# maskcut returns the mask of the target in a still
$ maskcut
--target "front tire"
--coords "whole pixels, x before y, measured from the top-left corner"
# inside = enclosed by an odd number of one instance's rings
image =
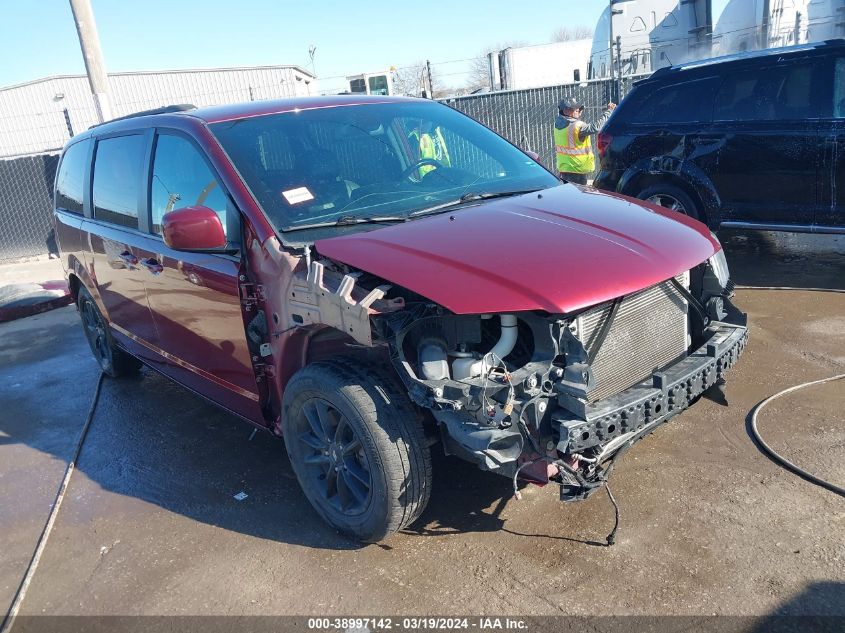
[[[688,216],[697,220],[701,220],[701,212],[697,205],[691,197],[685,191],[678,187],[670,184],[659,183],[645,189],[638,194],[637,198],[641,199]]]
[[[90,294],[85,287],[80,286],[78,294],[77,305],[84,331],[93,355],[99,364],[103,372],[112,378],[116,378],[135,373],[140,369],[141,363],[137,359],[116,346],[106,321]]]
[[[324,520],[342,533],[364,542],[376,542],[412,523],[421,514],[429,499],[432,478],[430,456],[421,424],[409,400],[395,387],[392,379],[348,358],[314,363],[298,371],[286,386],[283,405],[282,431],[291,464],[304,493],[313,507]]]

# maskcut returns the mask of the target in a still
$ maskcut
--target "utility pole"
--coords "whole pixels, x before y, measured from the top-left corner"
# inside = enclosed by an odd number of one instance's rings
[[[104,122],[113,118],[111,108],[108,79],[105,69],[100,44],[90,0],[69,0],[77,29],[85,65],[99,123]]]
[[[613,24],[613,17],[614,13],[613,6],[613,0],[609,0],[609,11],[608,15],[609,25],[609,67],[611,79],[615,79],[614,64],[614,48],[615,42]]]
[[[613,83],[612,100],[618,103],[619,99],[622,70],[621,63],[621,37],[614,37],[613,20],[614,16],[622,14],[623,10],[614,10],[613,5],[615,0],[609,0],[609,47],[610,75]],[[614,59],[614,48],[618,49],[615,61]],[[618,73],[615,71],[618,65]]]
[[[434,99],[433,91],[433,86],[430,60],[426,60],[426,72],[428,87],[428,96],[430,99]]]
[[[771,11],[770,0],[764,0],[763,3],[761,29],[761,35],[759,41],[759,48],[764,49],[769,47],[769,46]]]
[[[623,73],[622,62],[621,40],[621,36],[617,35],[615,44],[617,56],[618,72],[616,83],[616,89],[615,102],[619,103],[621,92],[621,85]]]

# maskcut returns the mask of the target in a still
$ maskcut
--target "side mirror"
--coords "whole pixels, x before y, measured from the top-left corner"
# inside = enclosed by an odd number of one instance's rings
[[[540,157],[538,153],[531,150],[525,150],[525,154],[527,155],[533,160],[538,163],[540,163]]]
[[[224,250],[227,244],[226,235],[219,217],[215,211],[205,206],[188,206],[165,214],[162,220],[162,231],[165,244],[172,249],[190,251],[217,251]]]

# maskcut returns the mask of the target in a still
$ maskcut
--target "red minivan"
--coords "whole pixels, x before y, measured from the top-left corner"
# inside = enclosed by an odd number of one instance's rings
[[[452,108],[425,100],[351,96],[261,102],[205,108],[174,106],[115,120],[74,137],[65,147],[56,179],[55,222],[62,258],[92,351],[106,374],[116,377],[146,365],[283,440],[308,501],[330,525],[362,541],[376,541],[414,521],[424,509],[431,490],[430,446],[439,442],[446,451],[513,480],[559,484],[562,500],[582,499],[605,484],[615,459],[634,443],[722,381],[747,341],[746,317],[731,304],[732,286],[720,242],[703,224],[662,208],[589,188],[562,183],[526,153]]]

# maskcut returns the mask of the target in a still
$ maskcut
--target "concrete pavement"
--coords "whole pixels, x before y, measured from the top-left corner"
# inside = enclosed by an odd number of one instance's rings
[[[845,615],[845,511],[841,499],[785,472],[756,450],[746,432],[746,415],[753,405],[781,388],[845,371],[845,296],[841,294],[739,290],[737,303],[750,314],[751,343],[729,378],[727,408],[704,399],[633,448],[618,465],[610,483],[623,511],[617,546],[597,547],[612,525],[612,509],[602,493],[576,506],[559,504],[554,487],[528,488],[522,501],[512,500],[509,481],[437,455],[432,502],[418,523],[384,543],[362,547],[337,535],[320,521],[299,490],[281,444],[147,369],[134,379],[105,381],[100,402],[67,496],[23,607],[21,614],[467,614],[471,613],[761,615],[778,611]],[[27,565],[86,414],[98,373],[72,307],[0,326],[0,583],[0,610],[7,608]],[[760,427],[771,443],[808,469],[845,483],[845,391],[840,381],[783,398],[761,414]],[[726,236],[726,247],[737,283],[845,288],[845,248],[834,239],[798,238],[797,243],[755,234]]]

